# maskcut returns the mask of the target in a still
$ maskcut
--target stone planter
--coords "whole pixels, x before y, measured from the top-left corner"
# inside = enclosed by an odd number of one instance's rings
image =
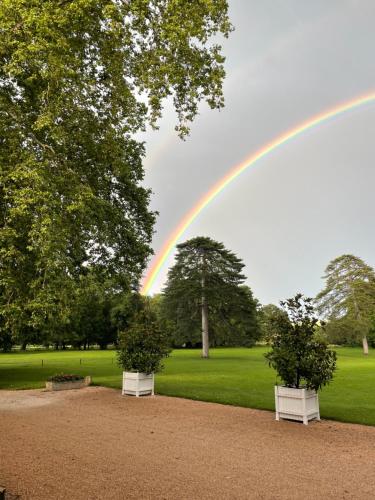
[[[85,387],[91,384],[91,376],[86,376],[84,379],[80,380],[61,382],[50,381],[46,382],[46,389],[51,391],[55,391],[75,389],[81,389],[79,388]]]
[[[300,421],[307,425],[310,420],[315,419],[320,420],[319,403],[318,395],[315,390],[290,388],[282,386],[275,386],[275,398],[276,420],[280,420],[280,418]]]
[[[138,372],[123,372],[123,376],[122,395],[134,395],[138,397],[142,395],[154,395],[154,373],[149,374]]]

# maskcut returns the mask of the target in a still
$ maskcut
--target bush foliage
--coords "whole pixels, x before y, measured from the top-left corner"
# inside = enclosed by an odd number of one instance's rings
[[[153,372],[159,372],[163,367],[162,360],[170,354],[170,343],[167,334],[162,331],[155,315],[147,302],[142,310],[138,310],[129,326],[119,336],[119,345],[117,353],[119,365],[126,371],[131,372],[141,372],[149,374]]]
[[[274,368],[283,382],[288,387],[299,388],[303,386],[307,388],[317,390],[328,383],[333,377],[333,373],[336,367],[336,353],[328,348],[328,344],[322,335],[317,335],[316,330],[319,321],[314,315],[314,309],[312,305],[312,299],[306,298],[301,293],[296,296],[281,303],[282,308],[288,313],[289,322],[282,321],[276,316],[274,329],[277,333],[273,336],[271,351],[265,355],[269,362],[270,366]]]
[[[66,374],[60,373],[62,374],[57,374],[52,376],[48,378],[48,381],[55,382],[66,382],[79,381],[84,379],[84,377],[80,375],[72,374]]]

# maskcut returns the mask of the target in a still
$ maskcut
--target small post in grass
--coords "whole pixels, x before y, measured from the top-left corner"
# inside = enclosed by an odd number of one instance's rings
[[[43,359],[41,360],[42,368],[44,366]]]

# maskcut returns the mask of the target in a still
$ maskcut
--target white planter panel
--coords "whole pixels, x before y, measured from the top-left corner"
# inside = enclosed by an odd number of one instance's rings
[[[154,395],[154,374],[149,374],[138,372],[123,372],[122,395],[133,395],[138,397],[142,395]]]
[[[320,420],[319,403],[318,395],[315,390],[290,388],[282,386],[275,386],[275,398],[276,420],[281,418],[302,421],[306,426],[309,420],[315,419]]]

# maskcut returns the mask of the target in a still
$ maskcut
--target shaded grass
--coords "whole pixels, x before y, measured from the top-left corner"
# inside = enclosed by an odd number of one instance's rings
[[[269,368],[263,356],[265,347],[256,347],[251,349],[241,348],[219,348],[211,350],[211,358],[207,360],[200,359],[200,350],[175,350],[165,362],[165,370],[156,376],[156,390],[159,394],[269,410],[274,410],[274,392],[273,387],[276,381],[275,372]],[[62,372],[93,376],[93,384],[116,388],[121,388],[122,378],[121,370],[116,363],[116,355],[114,351],[84,351],[43,352],[0,354],[0,389],[23,389],[43,387],[48,376]],[[338,348],[338,368],[333,382],[320,393],[321,415],[326,418],[371,425],[375,425],[375,358],[374,351],[370,351],[370,355],[365,358],[359,348]]]

